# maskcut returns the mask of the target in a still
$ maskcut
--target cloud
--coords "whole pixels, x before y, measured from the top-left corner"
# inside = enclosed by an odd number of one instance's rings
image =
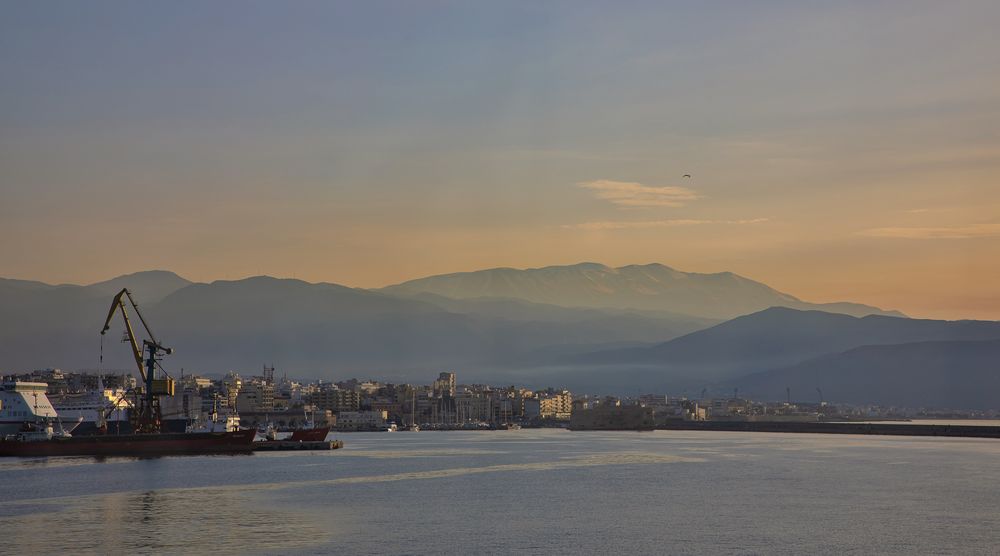
[[[669,186],[648,186],[633,182],[624,182],[609,180],[598,180],[578,183],[577,186],[594,192],[597,197],[624,208],[669,207],[679,207],[700,197],[695,192],[685,187]]]
[[[864,230],[858,233],[865,236],[883,238],[912,239],[967,239],[1000,236],[1000,223],[986,223],[962,226],[944,227],[887,227]]]
[[[642,229],[708,225],[743,225],[763,223],[769,221],[768,217],[743,220],[709,220],[681,219],[646,221],[600,221],[566,225],[561,226],[567,229],[598,230]]]

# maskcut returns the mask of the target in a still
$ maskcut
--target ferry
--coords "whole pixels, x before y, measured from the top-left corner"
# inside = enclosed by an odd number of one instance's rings
[[[58,419],[58,413],[52,405],[46,394],[47,384],[36,382],[6,381],[0,384],[0,437],[20,432],[32,427],[37,423],[52,420]]]
[[[99,381],[98,390],[79,395],[67,395],[60,399],[56,399],[53,403],[54,408],[61,418],[80,420],[80,424],[72,433],[77,436],[82,436],[107,433],[126,434],[133,432],[128,413],[129,404],[124,390],[104,388],[103,381]]]

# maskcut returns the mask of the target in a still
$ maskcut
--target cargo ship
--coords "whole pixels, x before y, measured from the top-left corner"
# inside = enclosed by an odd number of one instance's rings
[[[8,436],[0,440],[0,457],[102,456],[130,456],[135,457],[173,455],[250,453],[255,433],[252,429],[232,432],[206,433],[103,435],[73,437],[67,434],[54,434],[49,426],[48,431],[28,431]]]

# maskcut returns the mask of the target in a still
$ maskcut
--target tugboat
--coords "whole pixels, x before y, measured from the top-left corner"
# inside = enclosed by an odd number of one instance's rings
[[[305,421],[302,428],[293,430],[289,440],[293,441],[308,442],[320,442],[325,441],[331,430],[331,426],[317,427],[314,420],[314,411],[304,408],[304,412]]]

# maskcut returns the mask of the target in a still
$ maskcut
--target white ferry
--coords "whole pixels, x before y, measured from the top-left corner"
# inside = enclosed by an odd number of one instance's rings
[[[57,419],[58,415],[46,395],[47,383],[7,381],[0,384],[0,436],[15,434],[42,421]]]
[[[88,392],[84,394],[68,395],[56,400],[53,405],[55,409],[63,419],[76,420],[82,422],[73,434],[80,435],[95,434],[106,428],[107,432],[127,433],[132,431],[128,416],[129,403],[124,390],[105,388],[101,380],[96,391]]]

